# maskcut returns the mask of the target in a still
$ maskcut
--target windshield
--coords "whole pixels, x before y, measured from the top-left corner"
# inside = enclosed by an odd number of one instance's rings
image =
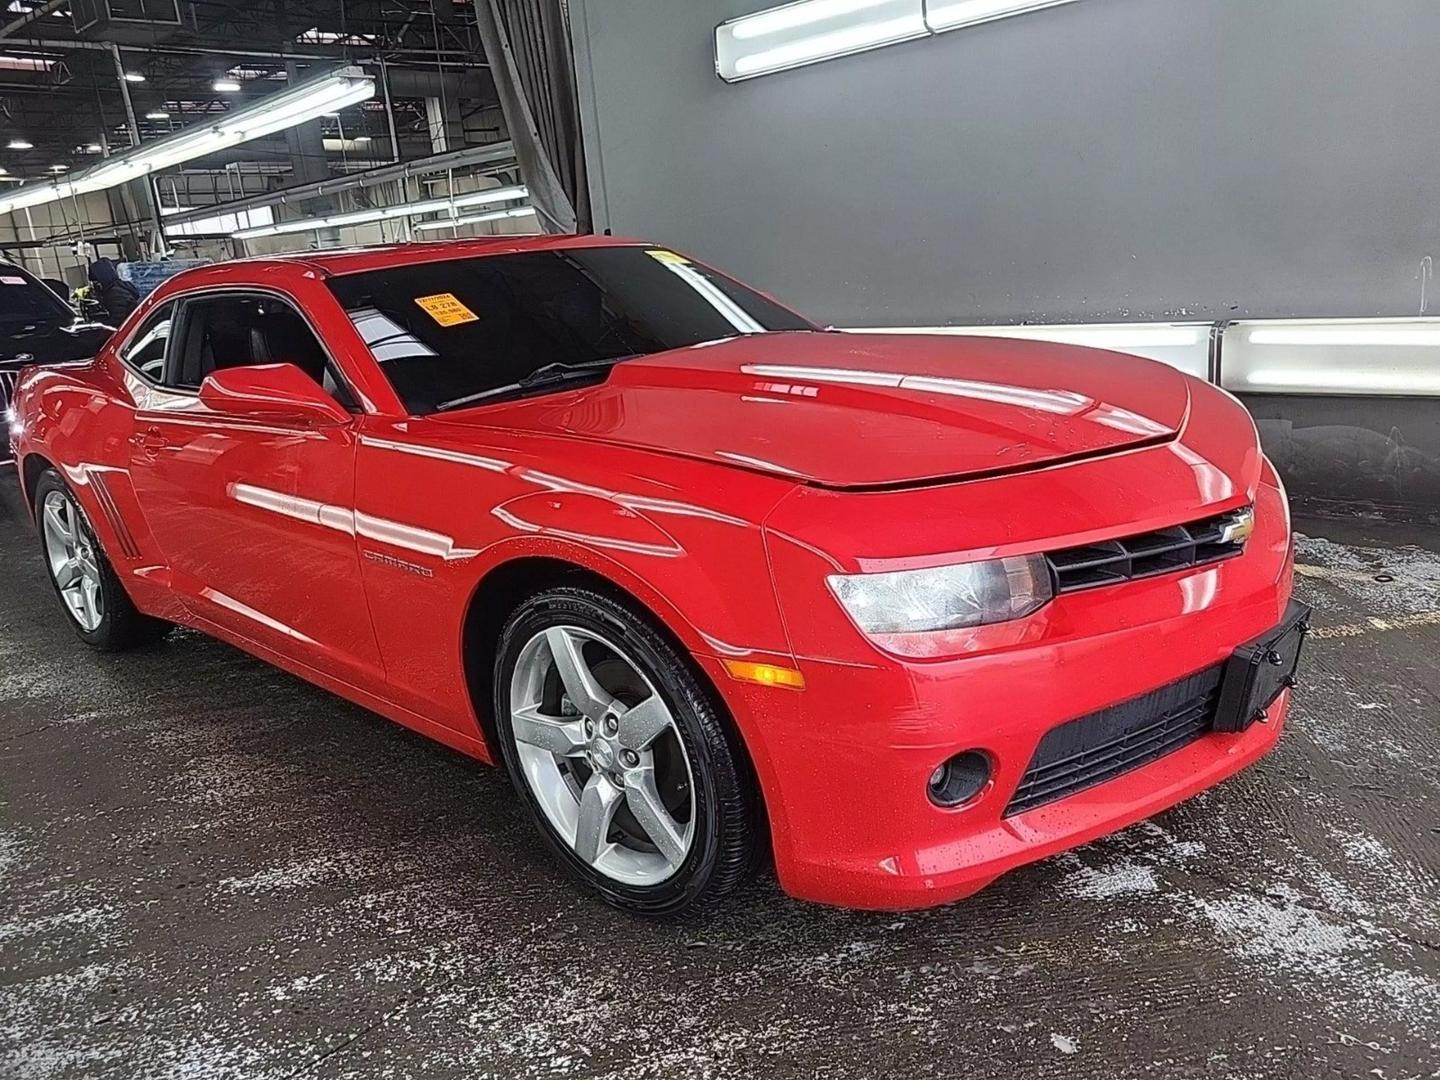
[[[24,324],[40,322],[73,322],[76,314],[50,290],[18,267],[0,266],[0,324]]]
[[[528,393],[546,392],[577,381],[604,379],[610,362],[739,335],[781,330],[815,330],[809,321],[713,270],[663,249],[617,246],[520,253],[406,265],[329,279],[329,286],[341,302],[408,410],[417,414]]]

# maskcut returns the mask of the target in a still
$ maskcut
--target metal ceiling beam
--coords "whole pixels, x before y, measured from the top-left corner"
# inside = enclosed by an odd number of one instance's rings
[[[165,224],[177,224],[264,206],[273,206],[361,189],[397,180],[459,168],[498,164],[514,160],[513,145],[508,141],[480,147],[472,147],[402,163],[392,164],[341,177],[230,201],[212,204],[165,217]]]
[[[0,39],[6,38],[33,22],[56,11],[70,2],[70,0],[49,0],[45,4],[28,12],[6,24],[0,28]]]
[[[477,59],[474,52],[457,49],[390,48],[383,45],[338,47],[326,51],[294,50],[262,50],[169,43],[162,46],[120,45],[121,49],[128,52],[146,53],[231,56],[239,58],[322,61],[332,62],[349,59],[364,63],[383,54],[386,58],[432,63],[439,61],[447,66],[462,68],[487,68],[491,65],[483,59]],[[11,44],[50,50],[108,50],[110,44],[74,39],[15,38]]]

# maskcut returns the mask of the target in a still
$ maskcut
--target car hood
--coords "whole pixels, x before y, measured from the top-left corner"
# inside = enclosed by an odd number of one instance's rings
[[[603,384],[438,418],[451,423],[498,426],[607,442],[702,459],[833,488],[886,488],[1022,471],[1172,440],[1183,426],[1190,402],[1187,378],[1176,370],[1131,356],[1063,345],[1005,339],[822,332],[755,335],[657,354],[617,365]]]

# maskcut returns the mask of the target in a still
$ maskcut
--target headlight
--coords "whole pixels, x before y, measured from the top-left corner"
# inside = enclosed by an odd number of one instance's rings
[[[1033,555],[915,570],[861,575],[830,575],[827,580],[833,592],[858,626],[869,635],[909,634],[967,628],[1019,619],[1037,610],[1052,598],[1053,590],[1048,565],[1041,555]]]

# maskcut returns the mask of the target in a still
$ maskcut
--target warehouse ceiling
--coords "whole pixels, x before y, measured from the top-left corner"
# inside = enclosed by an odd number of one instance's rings
[[[395,138],[404,161],[435,152],[436,102],[443,102],[449,147],[502,139],[494,91],[474,27],[471,5],[450,0],[343,0],[339,2],[284,0],[69,0],[56,8],[45,0],[0,0],[0,164],[8,181],[33,180],[92,165],[107,151],[123,150],[133,143],[115,55],[131,81],[127,85],[142,140],[161,137],[285,87],[288,80],[358,61],[375,73],[382,62],[393,105]],[[322,121],[324,145],[299,148],[282,134],[186,165],[187,172],[230,167],[278,176],[277,186],[394,161],[386,101],[381,96]]]

